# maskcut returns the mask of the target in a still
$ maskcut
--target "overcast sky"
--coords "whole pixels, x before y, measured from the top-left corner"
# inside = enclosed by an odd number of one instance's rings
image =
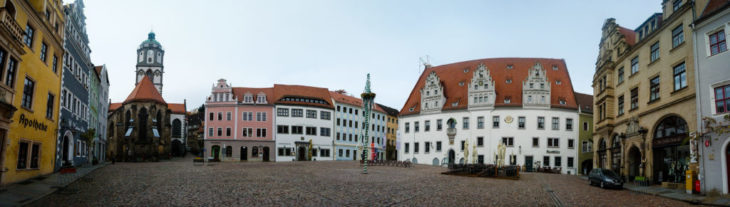
[[[389,1],[319,1],[299,0],[291,1],[127,0],[123,1],[87,0],[85,9],[92,61],[98,65],[106,63],[110,78],[110,97],[114,103],[123,101],[134,87],[135,54],[138,46],[152,29],[165,50],[165,67],[163,96],[167,102],[182,102],[186,98],[189,110],[202,105],[216,79],[225,78],[236,87],[271,87],[274,83],[307,85],[345,90],[353,94],[362,93],[366,75],[371,72],[372,88],[378,94],[375,101],[400,110],[421,73],[419,58],[428,56],[433,66],[475,59],[503,57],[529,57],[562,58],[566,60],[574,88],[577,92],[592,93],[591,82],[601,36],[601,27],[607,17],[616,18],[618,24],[633,29],[655,12],[661,12],[661,0],[569,1]]]

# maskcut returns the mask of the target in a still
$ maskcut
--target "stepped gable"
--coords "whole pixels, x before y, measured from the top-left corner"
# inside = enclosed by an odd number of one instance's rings
[[[336,102],[342,103],[358,107],[362,107],[363,103],[362,99],[351,96],[350,95],[342,94],[332,91],[330,91],[330,94],[335,101]],[[377,104],[374,104],[373,110],[376,111],[383,113],[387,112]]]
[[[551,107],[558,108],[562,108],[577,109],[576,100],[573,93],[572,83],[564,59],[534,58],[487,58],[454,63],[431,67],[427,67],[423,72],[411,92],[406,102],[400,111],[400,115],[406,115],[417,114],[420,112],[421,90],[425,84],[425,80],[431,72],[435,72],[439,77],[444,88],[444,95],[447,101],[443,104],[442,111],[452,110],[467,109],[468,105],[468,87],[473,76],[473,71],[477,69],[478,65],[483,63],[486,66],[495,82],[495,90],[497,94],[495,102],[495,107],[506,106],[522,107],[522,82],[527,79],[528,72],[536,63],[540,63],[546,72],[551,89]],[[505,97],[510,97],[510,103],[504,103]],[[566,101],[565,105],[558,104],[561,99]],[[560,80],[562,84],[556,85],[556,80]],[[557,66],[558,70],[553,70],[553,66]],[[512,81],[511,83],[505,83],[508,79]],[[508,65],[512,65],[512,69],[508,69]],[[463,85],[458,84],[463,81]],[[413,108],[412,112],[409,108]]]
[[[252,94],[254,103],[258,103],[258,97],[257,95],[262,92],[267,95],[266,96],[266,103],[268,104],[272,104],[274,93],[274,89],[270,87],[268,88],[260,88],[240,87],[233,87],[232,90],[234,95],[239,102],[243,102],[243,98],[246,93],[250,93]]]
[[[157,102],[162,104],[166,104],[166,103],[151,81],[147,76],[143,76],[145,77],[138,83],[134,89],[123,103],[124,104],[135,101],[152,101]]]
[[[329,91],[327,88],[323,88],[307,86],[296,85],[292,85],[274,84],[274,103],[278,104],[295,105],[301,105],[319,107],[325,108],[334,109]],[[324,104],[320,103],[286,100],[283,100],[283,98],[311,98],[320,99],[326,103]]]

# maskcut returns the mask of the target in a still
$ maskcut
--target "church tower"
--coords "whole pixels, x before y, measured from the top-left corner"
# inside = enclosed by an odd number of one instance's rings
[[[136,80],[135,85],[139,84],[140,81],[146,76],[152,81],[155,87],[161,95],[162,93],[164,68],[163,64],[164,54],[164,50],[159,42],[155,38],[155,33],[151,31],[148,35],[148,39],[142,42],[138,48],[137,53],[138,58],[136,66]]]

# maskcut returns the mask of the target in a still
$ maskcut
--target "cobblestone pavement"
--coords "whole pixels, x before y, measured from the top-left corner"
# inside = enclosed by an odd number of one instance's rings
[[[565,206],[687,206],[687,203],[623,190],[606,190],[589,186],[579,177],[566,175],[524,174],[520,180],[510,180],[440,175],[444,168],[421,165],[411,168],[379,166],[369,167],[369,174],[363,175],[358,163],[352,162],[235,163],[214,163],[210,166],[194,166],[191,158],[153,163],[117,163],[95,171],[69,187],[72,193],[59,192],[36,202],[31,206],[229,206],[234,205],[273,206],[556,206],[556,199]]]

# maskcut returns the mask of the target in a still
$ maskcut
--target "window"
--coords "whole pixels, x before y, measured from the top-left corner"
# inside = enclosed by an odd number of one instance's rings
[[[325,111],[320,111],[320,119],[325,120],[331,120],[331,112]]]
[[[477,118],[477,128],[479,129],[483,129],[484,127],[484,117],[480,116],[478,117]]]
[[[33,97],[33,93],[35,85],[34,81],[33,81],[26,77],[24,84],[24,87],[21,102],[21,106],[28,109],[31,109],[32,105]]]
[[[503,137],[502,139],[502,143],[507,147],[513,147],[514,142],[514,138],[512,137]]]
[[[208,135],[210,137],[214,136],[214,129],[213,128],[209,128]]]
[[[726,113],[730,112],[730,85],[727,85],[723,86],[717,87],[714,89],[715,93],[715,106],[716,112],[717,114]]]
[[[583,129],[584,131],[588,131],[588,122],[583,122]]]
[[[44,63],[46,62],[47,52],[47,45],[46,43],[42,43],[41,48],[40,54],[40,58]]]
[[[212,113],[209,113],[209,119],[210,121],[214,120],[214,113],[210,112]]]
[[[420,143],[416,142],[414,144],[414,153],[418,153],[419,151],[419,144]]]
[[[559,138],[548,138],[548,144],[547,146],[551,148],[558,148],[559,146]]]
[[[639,68],[638,63],[639,59],[638,61],[638,56],[634,57],[631,61],[631,73],[632,75],[638,72]]]
[[[437,130],[440,131],[442,130],[442,119],[437,119]]]
[[[291,116],[294,117],[303,117],[303,109],[291,109]]]
[[[414,132],[419,132],[419,122],[417,121],[415,122],[414,123]],[[364,126],[366,127],[364,123],[363,126]]]
[[[674,67],[674,90],[676,91],[683,88],[687,87],[685,64],[684,62],[683,62],[678,65]]]
[[[552,117],[552,129],[555,130],[559,130],[559,118],[557,117]]]
[[[539,138],[537,137],[533,137],[532,140],[532,146],[535,147],[539,147]]]
[[[426,132],[430,131],[430,120],[426,120],[425,122],[424,120],[424,131]]]
[[[267,121],[267,113],[265,112],[261,112],[259,113],[261,114],[257,113],[257,121]]]
[[[316,131],[317,131],[316,129],[318,128],[314,127],[306,127],[306,135],[317,135]]]
[[[17,165],[17,169],[24,169],[28,168],[28,162],[29,148],[29,144],[30,143],[21,141],[19,144],[19,148]]]
[[[315,110],[306,110],[306,118],[310,118],[315,119],[317,118],[317,111]]]
[[[331,136],[331,130],[330,128],[322,127],[320,129],[320,136]]]
[[[267,129],[265,128],[257,128],[257,137],[264,137],[264,139],[267,135]]]
[[[633,88],[635,89],[632,89],[630,93],[631,93],[631,102],[630,104],[631,110],[638,108],[638,88]]]
[[[29,24],[28,26],[27,24],[24,38],[24,42],[28,47],[32,47],[32,45],[34,37],[34,30]]]
[[[217,128],[217,136],[222,136],[223,132],[222,134],[222,128]]]
[[[510,97],[506,97],[504,100],[504,103],[511,103],[511,101]]]
[[[291,133],[294,134],[302,134],[303,132],[303,127],[301,126],[291,126]]]
[[[469,118],[467,117],[463,117],[463,129],[468,129],[469,127]]]
[[[405,143],[404,146],[404,151],[405,153],[409,153],[409,143]]]
[[[230,121],[231,119],[231,112],[227,112],[226,115],[226,120]]]
[[[548,156],[544,156],[543,159],[543,166],[550,166],[550,157]]]
[[[219,121],[222,120],[222,112],[218,112],[218,119]]]
[[[650,80],[650,102],[657,100],[660,98],[659,89],[660,91],[660,80],[659,76],[656,77]]]
[[[538,127],[536,128],[540,129],[544,129],[544,117],[538,117]]]
[[[618,114],[619,116],[623,114],[624,114],[624,97],[622,94],[620,97],[619,95],[617,102],[618,100]],[[587,129],[587,122],[584,122],[584,131],[588,130]]]
[[[410,124],[411,123],[407,122],[405,124],[405,133],[409,133],[410,128]]]
[[[14,88],[15,74],[17,62],[14,58],[9,58],[9,61],[7,65],[5,77],[5,85],[9,86],[10,88]]]
[[[439,152],[441,151],[442,147],[442,143],[441,141],[437,141],[436,144],[436,151]]]
[[[652,44],[650,49],[651,51],[650,62],[653,62],[659,59],[660,54],[659,49],[659,42],[655,42],[657,43]]]
[[[519,118],[518,116],[518,128],[521,129],[525,129],[525,124],[526,120],[524,116],[520,116]]]
[[[619,84],[623,82],[624,80],[624,68],[622,67],[618,69],[618,73],[617,73],[618,75],[617,80]]]
[[[53,119],[54,105],[55,96],[53,94],[49,93],[48,95],[46,111],[46,117],[49,119]]]
[[[461,145],[460,146],[460,150],[463,151],[464,151],[465,147],[465,142],[463,139],[460,143]]]
[[[58,60],[57,56],[55,55],[54,54],[52,61],[52,69],[55,74],[57,72]]]
[[[567,167],[569,168],[573,168],[574,166],[574,158],[572,157],[568,157],[567,160]]]
[[[673,3],[673,11],[677,11],[681,6],[682,0],[674,0]]]
[[[431,152],[430,151],[431,143],[429,142],[425,142],[425,148],[424,152],[427,153]]]
[[[289,109],[285,108],[278,108],[277,111],[277,116],[282,117],[288,117],[289,115]]]
[[[555,159],[555,166],[561,166],[562,163],[561,162],[562,160],[560,156],[557,156],[553,159]]]
[[[499,121],[500,123],[499,119],[500,120],[499,116],[493,116],[493,128],[499,128]]]
[[[30,168],[33,169],[38,169],[39,167],[39,160],[40,144],[38,143],[33,143],[32,146],[30,161]]]
[[[678,26],[672,30],[672,47],[674,48],[678,46],[682,43],[684,42],[683,28],[682,25],[680,25]],[[653,51],[652,49],[652,53],[653,55]],[[653,49],[653,46],[652,47]]]
[[[481,146],[480,147],[484,145],[484,138],[482,137],[477,137],[477,146]]]
[[[709,36],[710,44],[710,51],[711,55],[714,55],[727,51],[726,36],[724,30],[720,30],[720,31],[714,33]]]
[[[574,147],[574,139],[568,139],[568,147],[569,149],[573,149]]]

